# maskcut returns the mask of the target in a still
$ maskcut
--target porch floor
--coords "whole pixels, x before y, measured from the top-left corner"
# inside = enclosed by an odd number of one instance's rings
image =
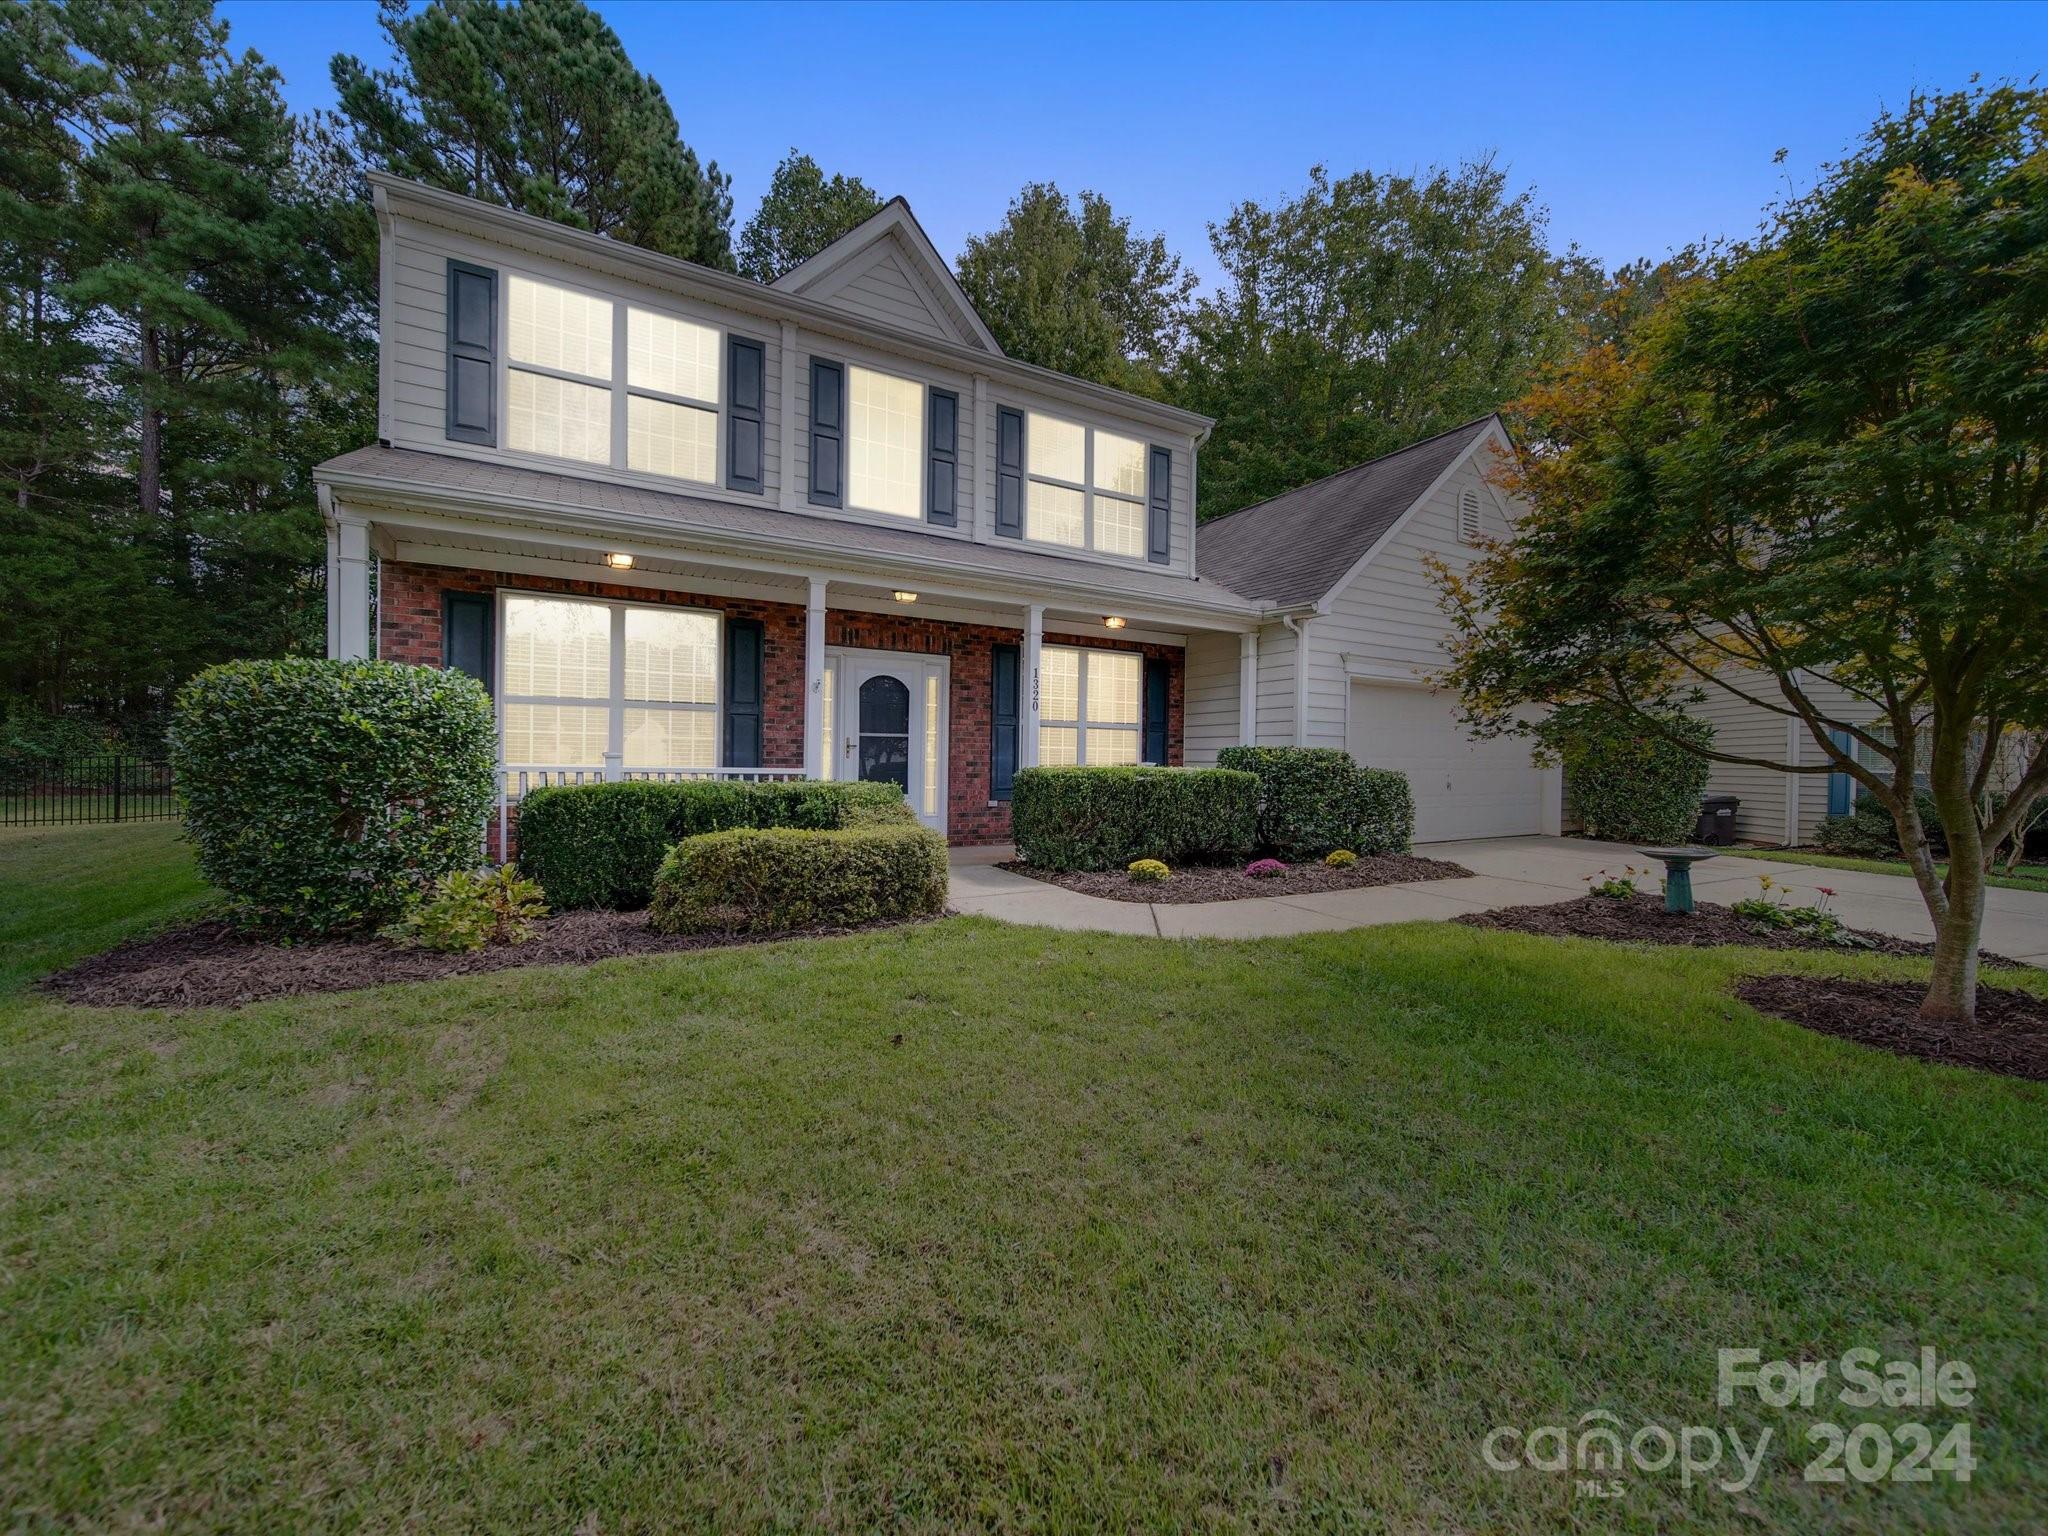
[[[951,906],[958,912],[1059,929],[1182,938],[1241,939],[1349,929],[1419,920],[1445,920],[1469,912],[1570,900],[1586,893],[1588,877],[1653,863],[1630,846],[1577,838],[1519,837],[1419,845],[1418,851],[1474,869],[1469,878],[1227,902],[1153,905],[1088,896],[995,867],[1016,856],[1011,846],[957,848],[951,857]],[[1933,933],[1913,882],[1895,875],[1836,870],[1770,860],[1730,859],[1703,862],[1692,873],[1698,898],[1725,904],[1758,893],[1758,877],[1768,875],[1793,904],[1815,901],[1819,884],[1833,889],[1832,907],[1849,926],[1921,941]],[[1982,943],[1985,950],[2048,968],[2048,893],[1995,889],[1988,892]],[[1653,873],[1637,880],[1646,892],[1658,889]]]

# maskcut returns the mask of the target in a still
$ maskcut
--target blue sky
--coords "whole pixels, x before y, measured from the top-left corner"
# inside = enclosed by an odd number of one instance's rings
[[[1491,152],[1550,209],[1553,242],[1577,244],[1610,264],[1753,228],[1763,204],[1849,145],[1882,106],[1899,106],[1915,88],[1957,88],[1973,75],[2028,78],[2048,62],[2048,5],[1291,5],[727,5],[608,0],[601,8],[637,64],[663,84],[689,144],[732,174],[737,233],[789,146],[908,200],[944,254],[997,223],[1016,188],[1034,178],[1102,192],[1143,231],[1159,230],[1206,278],[1214,274],[1205,228],[1245,198],[1268,202],[1296,193],[1312,164],[1410,172]],[[327,61],[338,50],[385,62],[371,0],[224,0],[235,47],[253,47],[280,68],[294,109],[332,106]]]

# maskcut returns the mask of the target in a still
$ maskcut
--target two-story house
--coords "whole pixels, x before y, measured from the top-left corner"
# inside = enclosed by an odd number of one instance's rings
[[[1376,746],[1350,733],[1340,613],[1368,559],[1355,525],[1376,518],[1379,544],[1437,503],[1485,495],[1477,453],[1500,429],[1491,419],[1364,467],[1373,508],[1325,497],[1304,515],[1285,497],[1210,525],[1198,559],[1194,492],[1205,417],[1006,358],[901,200],[772,284],[763,285],[398,178],[372,178],[381,235],[379,440],[317,469],[329,537],[330,652],[460,667],[484,681],[497,705],[506,795],[551,779],[719,774],[885,779],[902,784],[916,813],[958,843],[1005,840],[1012,774],[1031,763],[1201,763],[1237,740]],[[1381,672],[1449,719],[1410,653],[1440,657],[1440,618],[1421,645],[1394,646]],[[1433,606],[1420,588],[1400,609],[1411,623]],[[1286,591],[1269,591],[1274,558],[1288,564]],[[1333,727],[1324,693],[1343,695]]]

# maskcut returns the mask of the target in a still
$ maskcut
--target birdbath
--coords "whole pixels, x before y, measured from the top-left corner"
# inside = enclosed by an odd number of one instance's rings
[[[1637,848],[1638,852],[1663,862],[1666,869],[1665,894],[1665,910],[1673,913],[1690,914],[1696,911],[1689,868],[1696,862],[1716,856],[1711,850],[1695,847],[1672,847],[1668,848]]]

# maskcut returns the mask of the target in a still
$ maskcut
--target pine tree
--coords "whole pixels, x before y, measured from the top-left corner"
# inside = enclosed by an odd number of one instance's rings
[[[680,138],[676,120],[658,84],[634,68],[615,32],[580,0],[434,0],[414,15],[404,0],[382,0],[381,24],[394,54],[394,69],[372,71],[353,55],[338,55],[330,66],[356,155],[365,164],[713,267],[732,268],[730,178],[700,160]]]
[[[741,274],[766,284],[796,267],[874,215],[884,206],[884,199],[859,178],[836,174],[828,178],[813,158],[792,148],[774,171],[769,190],[742,232],[739,260]]]
[[[1138,236],[1098,193],[1082,192],[1077,207],[1052,184],[1030,184],[1012,201],[1000,229],[969,240],[957,264],[957,278],[1004,351],[1023,360],[1116,387],[1157,395],[1160,377],[1180,346],[1195,281],[1160,235]]]

